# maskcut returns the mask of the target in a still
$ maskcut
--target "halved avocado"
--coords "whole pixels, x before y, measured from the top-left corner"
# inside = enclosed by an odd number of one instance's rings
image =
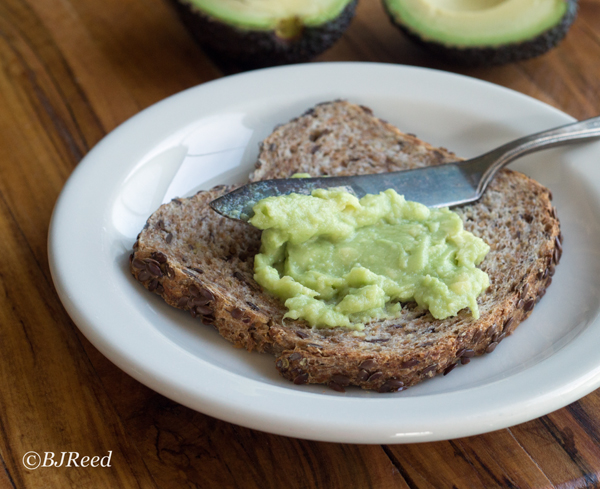
[[[538,56],[553,48],[557,43],[563,39],[576,16],[577,10],[577,0],[381,0],[393,23],[412,39],[446,58],[469,65],[497,65]]]
[[[171,0],[184,24],[199,43],[211,53],[239,63],[242,67],[259,67],[307,61],[332,46],[345,31],[354,15],[357,0]]]

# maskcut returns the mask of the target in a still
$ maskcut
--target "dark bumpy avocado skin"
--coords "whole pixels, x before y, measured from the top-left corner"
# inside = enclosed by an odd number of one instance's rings
[[[384,7],[394,25],[400,29],[411,40],[443,58],[467,66],[473,67],[477,66],[482,67],[495,66],[532,58],[543,54],[555,47],[565,36],[576,17],[578,8],[578,0],[567,0],[567,9],[559,24],[532,39],[518,43],[507,44],[495,47],[475,47],[463,48],[450,46],[437,42],[424,40],[417,34],[398,23],[387,7],[387,1],[383,0]]]
[[[352,20],[358,0],[352,0],[344,9],[338,17],[318,27],[305,27],[300,36],[294,39],[286,40],[279,38],[274,31],[258,31],[246,30],[231,26],[210,17],[181,0],[170,0],[181,20],[198,43],[213,56],[226,58],[235,62],[240,66],[247,69],[303,62],[311,59],[333,45],[342,35]]]

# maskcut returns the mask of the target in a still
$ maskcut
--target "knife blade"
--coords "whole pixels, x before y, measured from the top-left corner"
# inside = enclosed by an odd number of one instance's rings
[[[307,178],[276,179],[252,182],[214,200],[210,204],[215,211],[227,217],[247,221],[253,216],[253,206],[264,198],[294,193],[303,194],[310,194],[313,190],[321,188],[342,188],[360,198],[367,194],[376,194],[387,189],[393,189],[407,200],[419,202],[429,207],[449,207],[476,201],[480,198],[497,172],[509,163],[519,157],[532,152],[580,140],[600,137],[600,117],[595,117],[584,121],[572,123],[515,140],[473,159],[403,171],[362,175]]]

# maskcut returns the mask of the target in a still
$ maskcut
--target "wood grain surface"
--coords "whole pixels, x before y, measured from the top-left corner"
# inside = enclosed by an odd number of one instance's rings
[[[600,396],[597,391],[561,410],[519,426],[479,436],[449,441],[409,445],[353,445],[304,441],[253,431],[194,412],[146,388],[111,364],[79,332],[62,307],[51,281],[46,246],[51,211],[64,183],[81,158],[109,131],[147,106],[181,90],[238,71],[235,66],[208,58],[187,34],[167,4],[161,0],[0,0],[0,287],[0,487],[15,488],[381,488],[600,487]],[[600,114],[600,0],[580,0],[580,14],[566,39],[554,51],[536,59],[496,68],[463,69],[445,63],[410,43],[389,23],[378,0],[360,0],[355,19],[341,41],[315,61],[373,61],[431,67],[469,75],[523,92],[581,119]],[[67,467],[26,470],[22,457],[29,452],[78,452],[82,455],[111,455],[111,467]]]

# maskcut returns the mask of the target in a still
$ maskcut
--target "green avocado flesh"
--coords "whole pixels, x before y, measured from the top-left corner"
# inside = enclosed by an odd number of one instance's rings
[[[343,327],[360,330],[371,320],[397,317],[401,313],[401,302],[415,301],[439,320],[456,314],[462,309],[469,307],[474,318],[478,317],[477,297],[489,286],[488,274],[477,268],[489,250],[487,243],[464,230],[460,216],[447,209],[431,209],[414,202],[409,202],[392,190],[358,199],[345,191],[320,189],[307,196],[294,194],[264,199],[255,206],[251,224],[262,230],[262,247],[255,259],[255,281],[286,303],[288,311],[284,317],[305,320],[313,327]]]
[[[298,24],[309,27],[321,25],[338,17],[344,9],[350,2],[350,0],[186,0],[191,6],[223,23],[240,28],[252,30],[274,30],[281,29],[284,34]]]
[[[498,46],[530,40],[559,24],[567,11],[567,0],[384,0],[387,8],[394,21],[420,37],[424,41],[433,41],[450,46],[465,47]]]

